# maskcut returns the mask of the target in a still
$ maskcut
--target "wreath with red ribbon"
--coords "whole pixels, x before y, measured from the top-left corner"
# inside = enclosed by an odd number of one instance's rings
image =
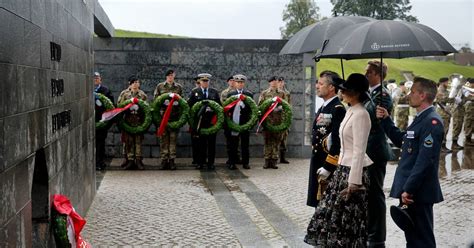
[[[190,112],[190,117],[189,119],[190,125],[193,129],[197,127],[196,119],[198,119],[197,113],[198,115],[198,113],[205,104],[213,110],[215,114],[215,121],[213,121],[214,125],[208,128],[200,128],[199,130],[199,134],[204,135],[209,135],[217,133],[222,127],[224,120],[224,115],[222,106],[220,106],[217,102],[210,100],[203,100],[197,102],[191,107]]]
[[[100,93],[96,93],[97,98],[104,107],[106,112],[114,109],[114,106],[111,100],[104,95]],[[98,121],[95,123],[96,129],[109,129],[112,124],[112,122],[108,121]]]
[[[258,125],[257,132],[262,124],[265,130],[271,132],[281,132],[287,130],[291,126],[292,118],[292,109],[288,102],[284,100],[279,97],[274,97],[263,101],[259,107],[260,113],[264,113],[263,114],[260,121]],[[283,119],[280,124],[274,125],[267,121],[266,119],[270,113],[274,111],[277,106],[282,106],[282,111]]]
[[[152,121],[151,110],[147,102],[140,99],[134,98],[127,100],[119,104],[118,108],[122,108],[131,103],[136,103],[139,107],[140,113],[138,114],[142,114],[144,115],[144,119],[142,123],[137,126],[132,126],[131,124],[127,123],[125,119],[123,117],[120,121],[119,124],[119,128],[130,134],[138,134],[145,133],[148,129],[150,126]]]
[[[176,130],[180,128],[185,125],[188,120],[189,114],[189,106],[187,102],[181,97],[177,94],[173,93],[164,93],[155,99],[152,104],[152,116],[154,124],[158,127],[157,130],[157,136],[161,136],[166,128],[173,130]],[[174,102],[178,102],[179,119],[175,121],[169,121],[170,113],[174,110],[173,106]],[[169,102],[164,113],[161,115],[161,109],[167,99]]]
[[[250,97],[243,95],[245,94],[240,94],[240,96],[235,95],[230,97],[223,103],[224,107],[224,111],[225,121],[228,127],[232,130],[241,133],[239,132],[247,131],[253,128],[253,126],[257,123],[258,119],[258,108],[254,100]],[[240,102],[243,102],[251,111],[251,118],[245,123],[241,125],[233,121],[232,116],[232,112],[228,112]]]

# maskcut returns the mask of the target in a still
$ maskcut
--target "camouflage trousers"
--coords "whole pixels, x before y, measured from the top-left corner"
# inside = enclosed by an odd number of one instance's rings
[[[408,125],[409,115],[409,107],[398,107],[396,113],[396,126],[402,130],[406,130]]]
[[[141,134],[130,134],[123,132],[122,134],[124,145],[125,153],[127,157],[128,161],[129,160],[137,159],[142,157],[142,149],[143,135]]]
[[[281,141],[279,146],[279,150],[283,152],[286,152],[287,150],[287,139],[289,132],[289,130],[285,130],[287,131],[282,132],[281,137]]]
[[[444,130],[444,134],[443,143],[445,143],[447,138],[447,136],[449,129],[451,116],[444,112],[445,111],[437,107],[437,111],[438,113],[441,117],[443,122]]]
[[[453,127],[452,138],[453,140],[457,140],[462,130],[462,128],[464,120],[464,107],[460,106],[462,107],[459,107],[453,111]]]
[[[176,159],[176,144],[178,132],[174,131],[166,130],[160,139],[160,156],[162,160]]]
[[[466,137],[471,137],[474,131],[474,102],[471,102],[466,105],[465,119],[464,126],[465,133]]]
[[[272,132],[264,131],[264,158],[267,159],[278,159],[279,157],[279,148],[281,141],[282,133],[280,132]]]

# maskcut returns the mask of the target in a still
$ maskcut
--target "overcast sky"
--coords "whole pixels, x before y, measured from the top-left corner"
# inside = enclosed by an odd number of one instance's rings
[[[284,25],[282,18],[282,13],[289,0],[99,0],[115,28],[138,31],[186,36],[197,38],[222,38],[245,39],[280,39],[280,34],[279,28]],[[413,8],[410,13],[418,18],[420,23],[435,29],[457,48],[467,43],[474,49],[474,0],[411,0]],[[329,0],[314,0],[320,9],[321,16],[330,16],[332,5]]]

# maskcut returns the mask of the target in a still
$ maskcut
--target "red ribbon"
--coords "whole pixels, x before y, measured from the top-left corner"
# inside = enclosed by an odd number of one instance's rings
[[[88,248],[90,247],[88,243],[81,238],[80,233],[86,223],[86,221],[76,212],[75,211],[70,201],[66,196],[58,194],[53,195],[53,205],[56,210],[58,213],[66,215],[70,217],[73,223],[75,234],[77,248],[87,247]]]
[[[228,113],[227,112],[241,101],[244,101],[246,97],[244,94],[240,94],[239,98],[238,98],[232,102],[228,105],[224,107],[224,113]]]
[[[256,133],[257,131],[257,134],[261,125],[271,112],[275,109],[279,102],[280,103],[282,102],[281,98],[277,96],[276,98],[275,96],[275,100],[263,116],[258,125]]]
[[[139,100],[136,98],[132,98],[132,102],[121,108],[115,108],[111,110],[107,111],[102,114],[101,122],[108,121],[112,119],[119,114],[128,109],[135,104],[138,104]]]
[[[179,100],[180,96],[177,94],[173,94],[173,95],[169,103],[163,116],[163,118],[160,124],[159,130],[157,132],[157,136],[160,137],[162,136],[165,130],[168,123],[169,119],[172,109],[173,104],[175,100]]]

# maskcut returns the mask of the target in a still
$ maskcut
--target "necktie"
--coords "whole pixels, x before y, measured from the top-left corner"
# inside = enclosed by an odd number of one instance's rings
[[[206,87],[204,90],[203,88],[203,93],[206,99],[208,98],[207,89]]]

